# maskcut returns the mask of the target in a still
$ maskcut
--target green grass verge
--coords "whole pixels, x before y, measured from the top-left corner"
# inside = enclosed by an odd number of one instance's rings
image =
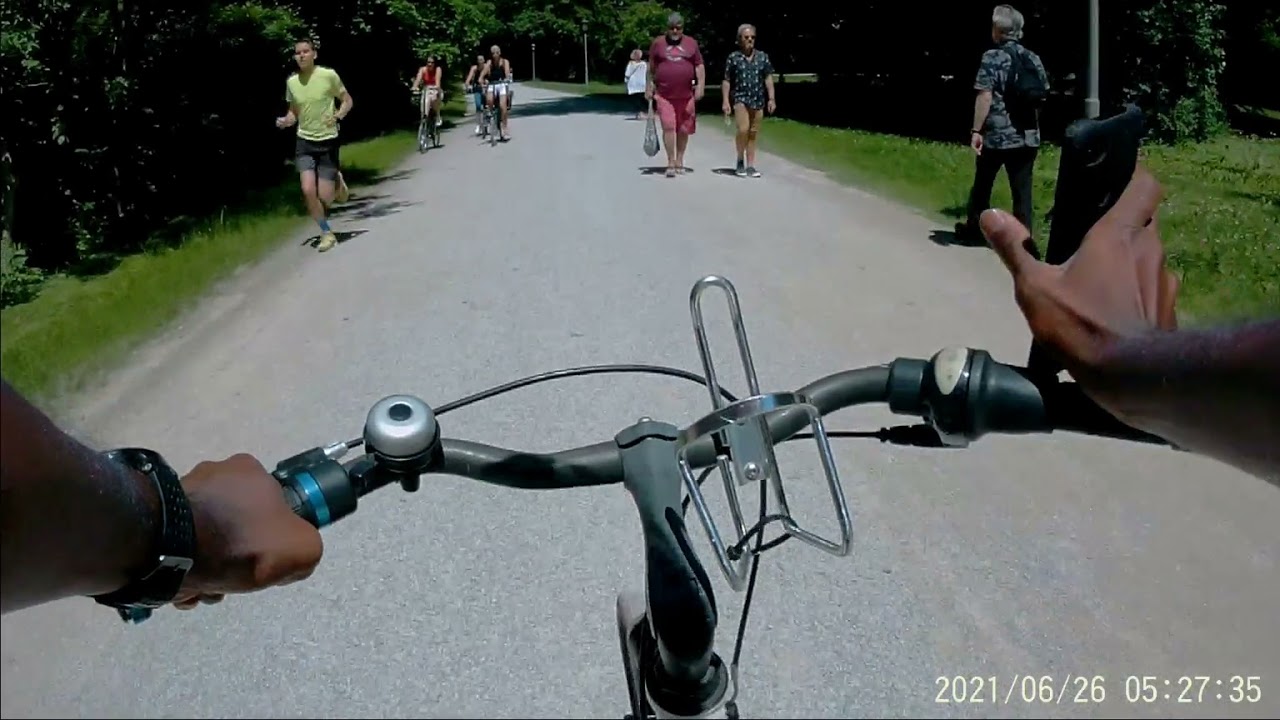
[[[261,259],[309,223],[297,189],[295,178],[273,191],[258,194],[252,209],[216,217],[199,224],[174,248],[127,257],[108,273],[85,279],[67,276],[49,277],[33,301],[0,310],[0,362],[5,380],[26,396],[47,402],[82,388],[87,380],[118,363],[129,349],[175,319],[217,283],[241,267]],[[343,173],[352,189],[374,181],[404,160],[415,149],[416,131],[400,131],[345,146],[342,150]],[[454,93],[444,111],[447,117],[461,116],[461,95]]]
[[[1230,136],[1203,143],[1178,146],[1147,146],[1143,160],[1165,187],[1166,199],[1161,209],[1160,227],[1170,266],[1181,276],[1180,314],[1192,323],[1280,314],[1280,140]],[[855,185],[919,208],[947,226],[962,217],[974,171],[973,153],[965,146],[855,130],[824,128],[784,119],[768,118],[762,130],[760,148],[823,171],[839,181]],[[1034,177],[1038,235],[1046,230],[1044,216],[1052,204],[1059,159],[1057,147],[1045,146],[1037,162]],[[1002,173],[996,183],[992,204],[1006,208],[1012,207],[1007,181]],[[620,84],[587,87],[585,92],[605,100],[626,92]],[[550,89],[583,94],[584,85],[568,83],[536,83]],[[718,107],[718,88],[712,87],[700,107],[705,109]],[[718,118],[710,126],[729,131]]]

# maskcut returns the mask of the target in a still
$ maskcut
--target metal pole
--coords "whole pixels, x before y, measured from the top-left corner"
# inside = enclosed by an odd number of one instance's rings
[[[583,30],[583,40],[584,62],[584,84],[589,84],[589,69],[588,46],[588,40],[587,29],[584,23]]]
[[[531,78],[535,80],[537,79],[536,70],[536,43],[531,43]]]
[[[1100,113],[1099,84],[1099,0],[1089,0],[1088,10],[1089,14],[1088,45],[1087,76],[1087,83],[1085,105],[1085,117],[1090,118],[1097,118]]]

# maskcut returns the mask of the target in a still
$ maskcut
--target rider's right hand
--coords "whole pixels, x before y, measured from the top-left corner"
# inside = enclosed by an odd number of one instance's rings
[[[250,592],[305,579],[312,574],[323,554],[323,543],[318,529],[294,513],[284,498],[279,482],[252,456],[240,454],[221,461],[199,463],[182,479],[192,509],[197,545],[196,558],[184,584],[174,603],[178,608],[191,609],[200,602],[217,603],[226,594]]]
[[[1013,276],[1016,300],[1025,317],[1035,340],[1060,359],[1075,380],[1101,405],[1116,414],[1122,414],[1120,403],[1108,386],[1107,353],[1120,339],[1145,333],[1176,329],[1175,300],[1179,283],[1167,268],[1155,216],[1163,195],[1159,182],[1140,164],[1124,192],[1110,211],[1093,226],[1074,255],[1060,266],[1050,265],[1033,258],[1024,245],[1031,233],[1016,219],[1001,210],[986,210],[979,220],[984,234]]]

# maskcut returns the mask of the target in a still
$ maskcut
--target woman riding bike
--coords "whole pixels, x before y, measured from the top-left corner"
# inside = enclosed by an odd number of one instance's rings
[[[475,62],[469,69],[463,83],[465,93],[474,95],[474,104],[477,121],[475,134],[479,135],[481,131],[481,120],[484,107],[484,90],[480,80],[485,63],[485,58],[482,54],[476,56]]]
[[[493,107],[497,98],[501,98],[502,102],[498,104],[500,111],[502,133],[504,137],[509,138],[510,83],[512,79],[509,61],[502,56],[499,46],[495,45],[491,47],[491,58],[485,65],[481,77],[487,80],[485,98],[486,106]]]
[[[424,65],[420,67],[415,75],[412,86],[412,92],[416,94],[424,85],[427,96],[427,103],[424,117],[428,114],[434,117],[435,124],[438,128],[442,123],[440,112],[443,96],[443,92],[441,84],[442,76],[441,68],[437,65],[435,57],[427,57]]]

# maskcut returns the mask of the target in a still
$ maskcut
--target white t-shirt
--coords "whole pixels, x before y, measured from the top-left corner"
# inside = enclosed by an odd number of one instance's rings
[[[628,94],[645,93],[646,85],[648,64],[643,62],[633,62],[628,64],[626,72],[626,82]]]

